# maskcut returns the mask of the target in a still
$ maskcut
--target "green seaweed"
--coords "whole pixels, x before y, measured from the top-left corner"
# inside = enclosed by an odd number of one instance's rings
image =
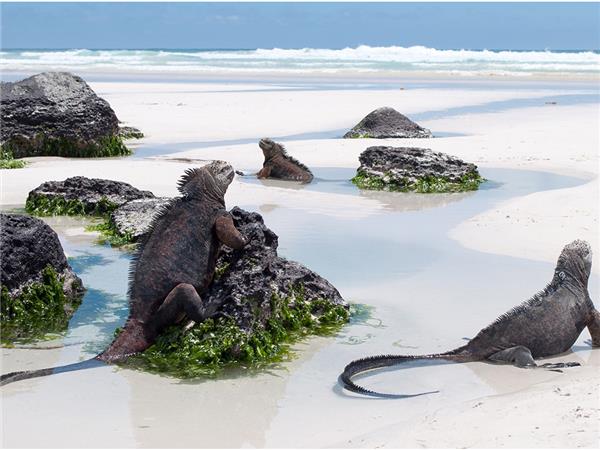
[[[58,333],[66,330],[70,316],[66,311],[76,309],[81,302],[81,296],[70,300],[64,294],[62,281],[52,266],[48,265],[42,272],[42,281],[32,283],[24,288],[20,294],[11,298],[5,285],[1,287],[0,310],[0,320],[2,327],[0,333],[0,340],[3,345],[9,345],[17,341],[30,340],[43,338],[47,333]]]
[[[364,138],[369,139],[374,137],[369,133],[367,132],[360,133],[355,131],[350,136],[349,134],[349,138],[354,139],[362,139]]]
[[[216,266],[215,270],[214,279],[217,280],[226,272],[230,265],[230,263],[226,262],[224,263]]]
[[[361,189],[372,190],[382,190],[396,192],[437,193],[449,193],[470,191],[477,190],[480,184],[485,181],[476,171],[464,175],[459,182],[452,182],[442,177],[427,176],[420,179],[413,183],[408,182],[407,180],[397,179],[387,173],[382,177],[370,175],[362,170],[358,170],[356,176],[351,180],[355,185]]]
[[[140,139],[144,137],[144,133],[132,127],[125,127],[119,130],[119,136],[125,140],[132,139]]]
[[[307,300],[302,288],[293,288],[287,296],[273,295],[270,302],[271,316],[264,325],[255,320],[248,332],[241,329],[232,318],[221,317],[209,319],[186,330],[178,326],[170,327],[157,339],[156,343],[140,355],[131,358],[125,364],[131,367],[184,379],[200,377],[214,377],[222,373],[226,368],[239,367],[249,370],[257,370],[292,358],[291,345],[309,335],[331,335],[338,331],[349,319],[349,311],[343,306],[333,304],[325,299]]]
[[[12,141],[5,142],[3,146],[6,150],[18,155],[43,156],[78,157],[86,158],[90,157],[105,157],[126,156],[133,153],[123,142],[123,138],[118,135],[112,135],[106,136],[94,141],[84,142],[80,142],[65,138],[47,138],[44,134],[40,134],[30,140],[16,139]]]
[[[25,167],[27,164],[27,162],[19,159],[15,159],[11,151],[7,150],[0,146],[0,169],[16,169]]]
[[[85,231],[93,231],[100,232],[100,242],[109,244],[114,247],[132,246],[135,244],[132,234],[128,232],[124,233],[120,233],[109,218],[106,218],[102,223],[90,225],[85,227]]]
[[[99,201],[92,204],[86,204],[77,199],[67,200],[61,197],[50,197],[34,193],[30,193],[26,201],[25,210],[30,214],[38,216],[73,215],[84,215],[105,216],[116,209],[119,205],[110,201],[106,197],[102,197]]]

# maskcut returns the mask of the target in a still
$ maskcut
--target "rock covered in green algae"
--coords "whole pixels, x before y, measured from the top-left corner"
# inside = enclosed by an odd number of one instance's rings
[[[371,112],[342,137],[347,138],[375,138],[379,139],[390,138],[428,138],[432,137],[430,130],[423,128],[399,112],[390,107],[382,107]]]
[[[231,211],[236,227],[252,241],[242,250],[224,249],[218,260],[215,278],[208,291],[201,296],[216,316],[186,330],[181,326],[173,326],[160,336],[155,344],[130,363],[142,368],[183,378],[215,375],[225,367],[236,364],[246,367],[257,367],[280,360],[288,355],[290,344],[310,334],[331,334],[349,320],[348,306],[335,287],[326,280],[299,263],[287,260],[277,255],[278,237],[274,232],[265,226],[261,216],[235,207]]]
[[[484,181],[480,175],[475,164],[465,162],[459,159],[443,153],[422,148],[374,146],[368,148],[359,156],[360,166],[352,182],[362,189],[393,191],[411,191],[423,193],[468,191],[478,189],[480,183]]]
[[[61,245],[56,234],[49,226],[39,219],[23,215],[0,213],[0,245],[2,249],[1,268],[1,298],[0,319],[2,326],[2,342],[5,343],[18,338],[28,338],[39,337],[45,333],[63,331],[66,327],[69,319],[80,304],[84,289],[81,281],[69,266]]]
[[[103,179],[89,178],[79,176],[68,178],[63,181],[46,181],[29,193],[26,203],[26,209],[30,214],[39,215],[104,215],[110,213],[118,207],[132,200],[154,198],[154,194],[149,191],[142,191],[127,183]]]
[[[2,126],[0,130],[0,143],[2,150],[8,152],[15,158],[34,156],[97,157],[126,155],[132,153],[123,143],[123,138],[119,133],[119,122],[115,113],[106,100],[97,96],[84,80],[77,76],[64,72],[45,72],[17,82],[0,82],[0,100],[2,104],[0,115]]]

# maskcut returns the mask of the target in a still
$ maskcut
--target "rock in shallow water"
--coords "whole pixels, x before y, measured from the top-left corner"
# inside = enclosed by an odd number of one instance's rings
[[[142,191],[127,183],[103,179],[89,178],[79,176],[68,178],[63,181],[49,181],[43,183],[29,193],[26,203],[26,209],[30,214],[45,215],[105,214],[130,201],[134,200],[155,197],[150,191]]]
[[[17,158],[28,156],[67,156],[84,157],[121,155],[130,153],[118,136],[119,129],[117,117],[107,101],[97,96],[84,80],[77,76],[64,72],[45,72],[17,82],[0,82],[0,100],[2,105],[0,116],[2,123],[0,134],[0,142],[3,148]]]
[[[342,137],[347,138],[432,138],[431,132],[412,121],[405,116],[394,109],[389,107],[384,107],[374,110],[369,114],[347,133]]]
[[[57,235],[48,225],[39,219],[23,215],[0,213],[0,245],[2,249],[1,268],[2,302],[1,308],[2,332],[3,341],[11,337],[22,337],[40,331],[59,331],[64,328],[80,302],[84,289],[81,281],[71,268],[68,263]]]
[[[131,201],[124,204],[113,211],[110,217],[110,226],[121,236],[126,237],[129,242],[137,242],[148,230],[155,215],[173,199],[164,197],[162,198],[145,198]]]
[[[479,174],[477,166],[446,154],[422,148],[373,146],[368,148],[359,156],[360,166],[357,171],[357,175],[351,180],[359,187],[365,189],[400,191],[433,192],[453,192],[475,190],[483,180]]]
[[[348,306],[337,290],[326,280],[297,262],[289,261],[277,255],[278,238],[276,234],[265,226],[261,216],[235,207],[231,211],[236,227],[252,241],[242,250],[225,249],[219,257],[214,281],[202,297],[213,317],[190,327],[174,326],[165,331],[151,348],[126,363],[148,370],[183,378],[202,376],[213,376],[229,365],[239,363],[244,368],[254,368],[282,360],[289,350],[290,344],[307,335],[314,334],[332,334],[349,320]]]
[[[305,300],[310,301],[323,299],[335,305],[347,306],[337,289],[322,277],[297,262],[287,260],[277,255],[278,236],[266,226],[260,214],[248,212],[235,206],[231,211],[236,228],[251,241],[242,250],[234,250],[224,247],[217,263],[217,275],[204,298],[210,305],[220,305],[217,310],[232,318],[243,330],[248,330],[254,321],[260,321],[263,325],[270,317],[272,296],[287,297],[301,290]]]

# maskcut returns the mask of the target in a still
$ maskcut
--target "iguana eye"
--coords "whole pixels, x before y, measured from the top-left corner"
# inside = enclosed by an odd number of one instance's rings
[[[566,277],[565,273],[562,271],[560,272],[559,273],[559,278],[562,280],[564,280]]]

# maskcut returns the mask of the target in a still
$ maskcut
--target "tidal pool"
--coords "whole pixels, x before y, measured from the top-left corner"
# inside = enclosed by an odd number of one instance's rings
[[[361,385],[385,392],[412,393],[435,390],[441,393],[399,401],[378,401],[347,394],[337,386],[337,377],[348,361],[372,354],[441,352],[459,346],[502,313],[543,288],[552,276],[553,264],[482,253],[464,248],[448,237],[449,229],[506,199],[544,190],[575,187],[585,180],[539,172],[492,169],[480,170],[488,182],[478,191],[465,194],[417,194],[362,192],[349,183],[346,170],[315,169],[316,183],[304,187],[351,196],[364,196],[384,206],[372,214],[340,217],[317,212],[312,213],[291,204],[246,204],[238,206],[262,213],[266,224],[279,235],[279,255],[301,262],[330,280],[348,301],[369,306],[369,310],[331,338],[311,338],[296,346],[297,359],[253,376],[242,373],[222,379],[185,382],[136,371],[107,367],[63,374],[12,384],[3,389],[3,446],[82,446],[91,443],[100,446],[197,447],[288,446],[341,446],[340,436],[357,436],[439,408],[452,402],[511,392],[561,375],[553,372],[521,370],[482,363],[456,364],[413,363],[398,370],[387,370],[360,379]],[[130,254],[95,242],[93,234],[82,232],[87,220],[74,218],[50,218],[46,220],[56,229],[71,263],[88,289],[82,305],[70,322],[63,348],[52,350],[3,349],[3,366],[10,370],[71,363],[94,355],[110,341],[115,328],[123,323],[128,313],[126,295]],[[571,353],[561,358],[594,365],[583,334]],[[598,277],[590,281],[591,298],[598,298]],[[70,424],[68,433],[57,435],[64,423]],[[565,245],[578,236],[564,236]],[[37,433],[26,432],[33,425]]]

